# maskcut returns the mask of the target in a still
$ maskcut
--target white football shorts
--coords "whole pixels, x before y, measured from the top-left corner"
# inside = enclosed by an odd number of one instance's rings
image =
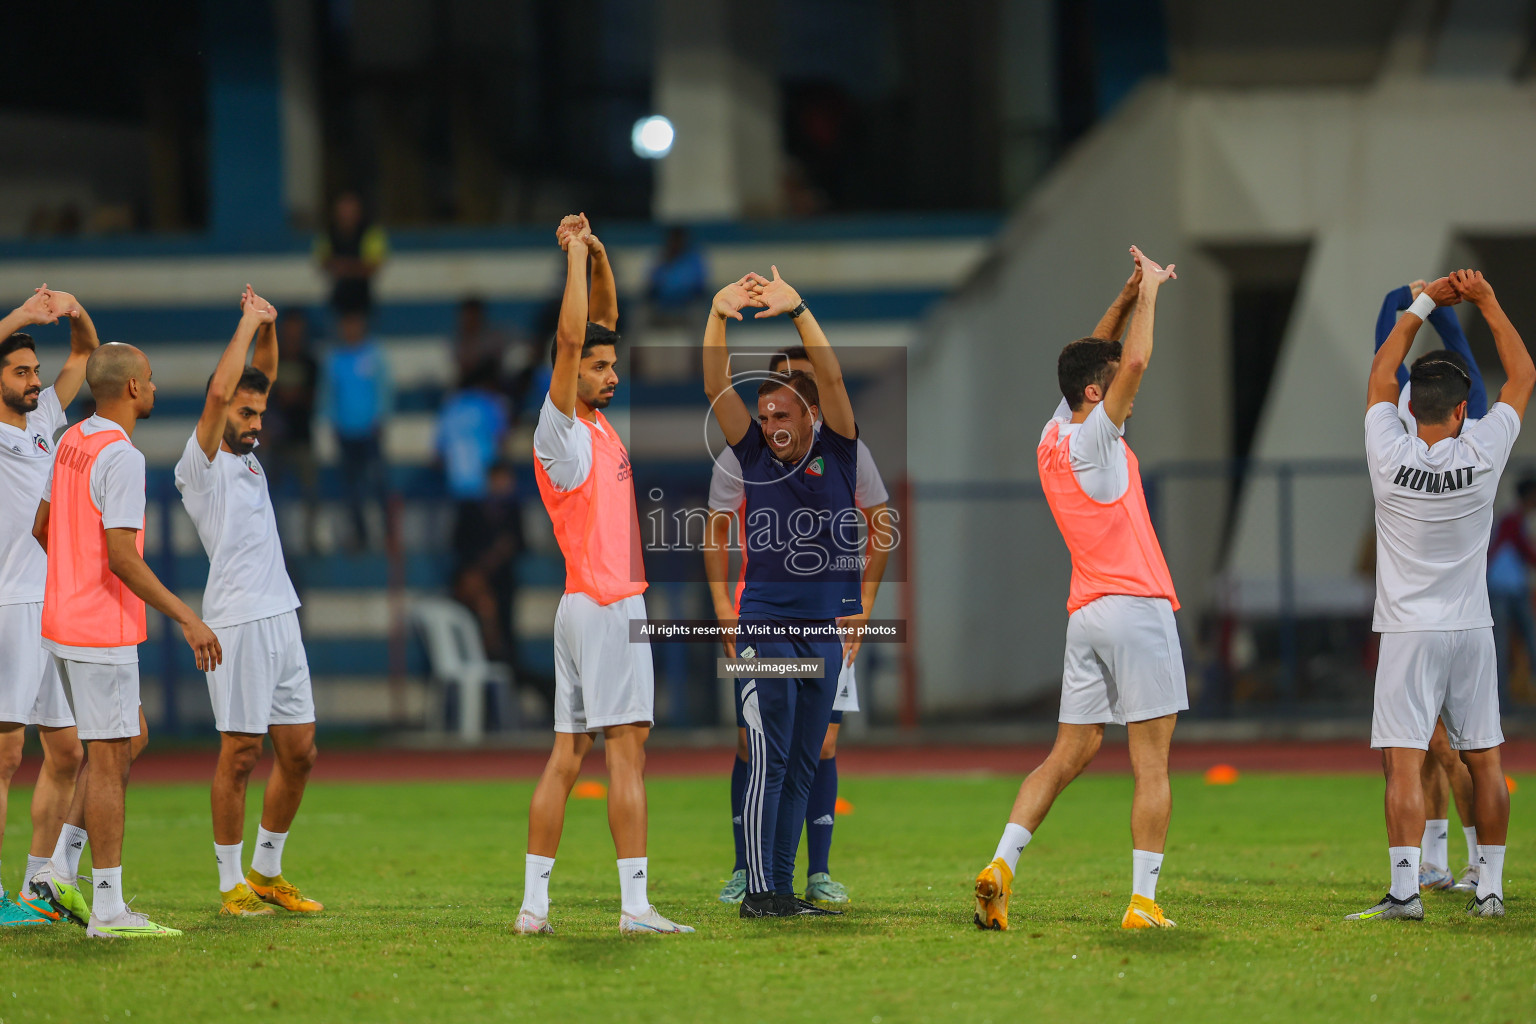
[[[1123,724],[1166,716],[1189,708],[1182,652],[1172,606],[1167,599],[1112,595],[1098,598],[1071,614],[1067,628],[1059,722],[1070,724]]]
[[[139,667],[136,661],[125,664],[105,664],[69,660],[51,655],[67,694],[81,740],[105,740],[131,738],[140,735],[139,709],[140,705]]]
[[[1495,747],[1503,742],[1498,691],[1497,658],[1492,627],[1471,630],[1391,632],[1381,634],[1375,685],[1371,748],[1399,747],[1427,749],[1437,717],[1444,721],[1452,749],[1473,750]]]
[[[630,619],[647,619],[643,595],[634,595],[604,606],[582,593],[565,593],[559,603],[554,626],[554,652],[556,683],[554,706],[554,730],[560,733],[587,733],[609,726],[653,723],[654,681],[650,642],[630,643]]]
[[[274,616],[229,626],[213,628],[224,654],[220,665],[206,675],[217,730],[223,732],[265,735],[271,725],[307,724],[316,721],[311,678],[296,611],[290,611]]]
[[[40,630],[43,604],[38,602],[0,605],[0,671],[0,722],[58,728],[75,726],[75,721],[52,655],[42,647]]]

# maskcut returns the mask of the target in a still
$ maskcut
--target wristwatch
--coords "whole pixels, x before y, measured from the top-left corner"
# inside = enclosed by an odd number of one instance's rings
[[[789,317],[793,319],[797,318],[807,310],[807,303],[803,298],[796,307],[788,312]]]

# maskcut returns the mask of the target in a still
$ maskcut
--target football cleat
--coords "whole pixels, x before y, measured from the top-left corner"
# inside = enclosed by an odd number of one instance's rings
[[[618,930],[623,934],[679,934],[692,933],[696,930],[691,927],[677,924],[660,915],[654,905],[650,905],[646,913],[637,916],[622,912]]]
[[[1364,911],[1346,915],[1347,920],[1395,919],[1422,920],[1424,916],[1422,902],[1418,893],[1414,893],[1405,900],[1396,899],[1387,893],[1378,904]]]
[[[1480,898],[1474,897],[1469,903],[1466,909],[1467,916],[1493,918],[1500,918],[1505,916],[1505,907],[1502,898],[1497,894],[1492,893]]]
[[[182,935],[181,931],[151,922],[145,914],[132,911],[125,908],[121,914],[109,921],[104,921],[91,914],[87,929],[87,937],[116,939],[123,938],[144,938],[178,936]]]
[[[1451,887],[1452,891],[1476,893],[1479,877],[1479,866],[1475,864],[1468,864],[1464,869],[1459,879]]]
[[[1122,920],[1122,929],[1167,928],[1176,928],[1176,922],[1166,918],[1161,908],[1153,899],[1138,895],[1133,895],[1132,900]]]
[[[996,858],[978,873],[975,883],[976,908],[974,914],[974,922],[978,928],[986,930],[1008,930],[1008,908],[1013,872],[1002,858]]]
[[[55,920],[37,912],[29,905],[18,903],[0,891],[0,927],[20,927],[49,925]]]
[[[57,911],[46,901],[36,896],[23,892],[18,892],[10,897],[16,904],[36,914],[46,918],[51,922],[57,922],[63,919],[63,915]]]
[[[1425,862],[1421,864],[1419,875],[1419,886],[1421,890],[1429,891],[1446,890],[1451,888],[1455,880],[1448,870],[1437,865]]]
[[[554,934],[554,930],[546,918],[538,916],[527,910],[521,910],[514,924],[513,929],[515,933],[521,935]]]
[[[265,902],[289,911],[301,913],[312,913],[324,910],[324,905],[317,901],[304,896],[296,885],[284,879],[281,875],[272,877],[262,875],[251,869],[246,876],[246,884],[255,895]]]
[[[731,877],[720,890],[718,900],[724,903],[737,904],[741,903],[746,893],[747,877],[745,869],[735,870]]]
[[[28,883],[31,892],[61,914],[61,918],[86,927],[91,913],[78,884],[78,877],[64,877],[54,872],[50,864],[39,870]]]
[[[781,900],[771,892],[758,894],[750,893],[745,894],[740,904],[739,917],[744,918],[757,918],[793,916],[785,911]]]
[[[248,885],[241,883],[231,890],[221,893],[221,904],[220,915],[237,917],[254,916],[275,916],[275,909],[263,901]]]
[[[845,912],[822,907],[806,899],[791,895],[775,897],[780,901],[784,916],[841,916]]]
[[[823,872],[812,875],[808,878],[805,893],[805,899],[815,902],[844,903],[849,902],[848,892],[842,884],[833,880],[828,873]]]

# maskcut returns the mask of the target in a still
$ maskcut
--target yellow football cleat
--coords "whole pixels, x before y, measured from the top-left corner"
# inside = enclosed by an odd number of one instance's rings
[[[221,894],[222,903],[220,911],[221,916],[243,917],[248,916],[271,916],[277,912],[265,903],[246,884],[242,883],[228,891]]]
[[[1122,928],[1127,929],[1160,928],[1175,928],[1177,923],[1165,917],[1161,908],[1153,899],[1134,894],[1122,921]]]
[[[246,876],[246,883],[252,892],[264,902],[292,912],[311,913],[322,911],[325,907],[320,902],[303,896],[298,887],[281,876],[270,877],[259,874],[252,869]]]
[[[975,884],[976,907],[974,921],[978,928],[986,930],[1008,930],[1008,905],[1013,877],[1013,872],[1002,858],[996,858],[978,874]]]

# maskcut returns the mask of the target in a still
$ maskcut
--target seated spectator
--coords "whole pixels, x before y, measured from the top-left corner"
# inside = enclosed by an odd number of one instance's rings
[[[336,197],[331,219],[326,229],[316,240],[314,251],[315,258],[332,282],[330,301],[333,311],[339,315],[351,313],[370,314],[373,305],[372,280],[388,257],[388,239],[383,229],[367,220],[361,199],[355,192],[347,191]]]
[[[382,446],[383,426],[394,410],[393,386],[382,346],[369,335],[367,316],[360,312],[347,312],[339,320],[339,342],[326,353],[322,368],[321,408],[336,434],[340,452],[342,483],[352,523],[354,550],[361,550],[369,547],[369,530],[366,503],[373,500],[384,517],[388,484]]]
[[[524,549],[521,506],[511,465],[501,460],[489,466],[484,493],[478,500],[459,502],[453,529],[452,544],[455,560],[452,588],[453,597],[470,609],[478,618],[488,658],[515,664],[515,628],[516,562]]]
[[[694,306],[705,298],[708,286],[707,271],[702,252],[694,245],[686,229],[678,225],[669,229],[664,246],[649,274],[648,285],[648,297],[658,318],[667,320],[690,317],[695,311]]]

